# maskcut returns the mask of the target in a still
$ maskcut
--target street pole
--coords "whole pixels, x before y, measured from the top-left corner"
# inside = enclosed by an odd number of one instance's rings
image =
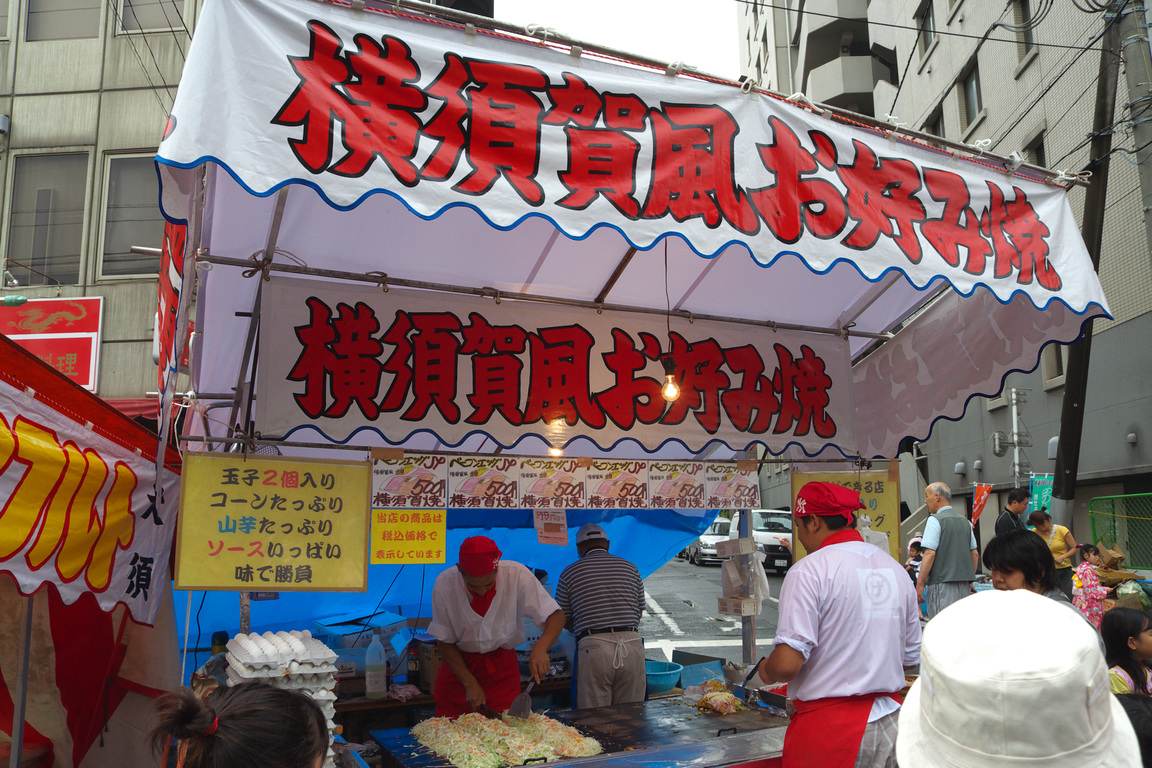
[[[1092,175],[1085,197],[1085,207],[1081,230],[1094,270],[1099,269],[1111,148],[1112,125],[1115,113],[1116,90],[1120,59],[1119,43],[1132,35],[1135,28],[1135,15],[1127,0],[1117,0],[1108,18],[1109,27],[1101,51],[1089,165]],[[1050,513],[1055,523],[1071,527],[1079,460],[1085,398],[1091,348],[1093,320],[1085,322],[1081,337],[1070,345],[1065,377],[1059,437]],[[1133,56],[1140,61],[1147,62],[1147,57]],[[1145,67],[1144,81],[1148,80]],[[1126,62],[1130,67],[1136,62]]]

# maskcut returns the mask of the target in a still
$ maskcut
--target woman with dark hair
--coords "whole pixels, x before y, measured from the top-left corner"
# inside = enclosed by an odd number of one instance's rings
[[[1070,604],[1058,586],[1054,560],[1049,550],[1035,534],[1027,530],[1017,529],[994,537],[984,549],[983,562],[990,570],[994,587],[999,590],[1025,589]]]
[[[1034,529],[1034,533],[1044,540],[1054,559],[1059,587],[1071,601],[1072,595],[1072,573],[1071,558],[1078,552],[1078,545],[1071,533],[1065,526],[1053,524],[1049,515],[1044,508],[1030,513],[1029,523]]]
[[[215,690],[204,703],[190,689],[184,688],[157,699],[157,723],[150,734],[153,748],[159,753],[172,737],[181,741],[182,765],[186,768],[321,768],[328,749],[329,737],[326,718],[317,703],[303,693],[253,682]]]

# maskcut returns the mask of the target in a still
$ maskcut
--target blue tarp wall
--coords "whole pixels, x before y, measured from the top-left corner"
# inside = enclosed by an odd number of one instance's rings
[[[314,620],[351,613],[367,616],[383,610],[409,617],[430,616],[430,594],[435,579],[444,569],[454,566],[459,545],[468,536],[485,535],[495,540],[506,558],[547,572],[547,586],[552,592],[562,570],[578,558],[574,542],[576,530],[588,521],[602,524],[610,540],[610,551],[633,562],[645,578],[677,555],[715,520],[719,510],[568,510],[569,546],[563,547],[538,543],[531,510],[450,510],[447,519],[446,563],[430,565],[370,565],[367,593],[329,592],[281,592],[278,599],[251,602],[251,631],[311,629]],[[212,633],[221,629],[234,636],[239,630],[239,601],[237,592],[196,592],[192,592],[189,648],[208,647]],[[183,643],[188,592],[178,590],[175,595],[179,637]],[[196,660],[189,656],[191,670],[207,659],[206,651]]]

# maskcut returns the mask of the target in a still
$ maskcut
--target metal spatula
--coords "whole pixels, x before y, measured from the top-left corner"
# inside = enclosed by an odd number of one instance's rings
[[[520,694],[515,698],[508,711],[509,716],[525,719],[530,719],[532,714],[530,693],[535,683],[535,680],[529,682],[528,687]]]

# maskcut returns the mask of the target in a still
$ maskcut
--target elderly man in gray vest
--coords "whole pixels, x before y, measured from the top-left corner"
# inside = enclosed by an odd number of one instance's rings
[[[970,594],[972,582],[979,563],[979,555],[972,525],[951,507],[951,490],[942,482],[933,482],[925,490],[925,502],[930,514],[921,544],[924,551],[916,586],[918,598],[926,604],[926,614],[929,620],[949,605]]]

